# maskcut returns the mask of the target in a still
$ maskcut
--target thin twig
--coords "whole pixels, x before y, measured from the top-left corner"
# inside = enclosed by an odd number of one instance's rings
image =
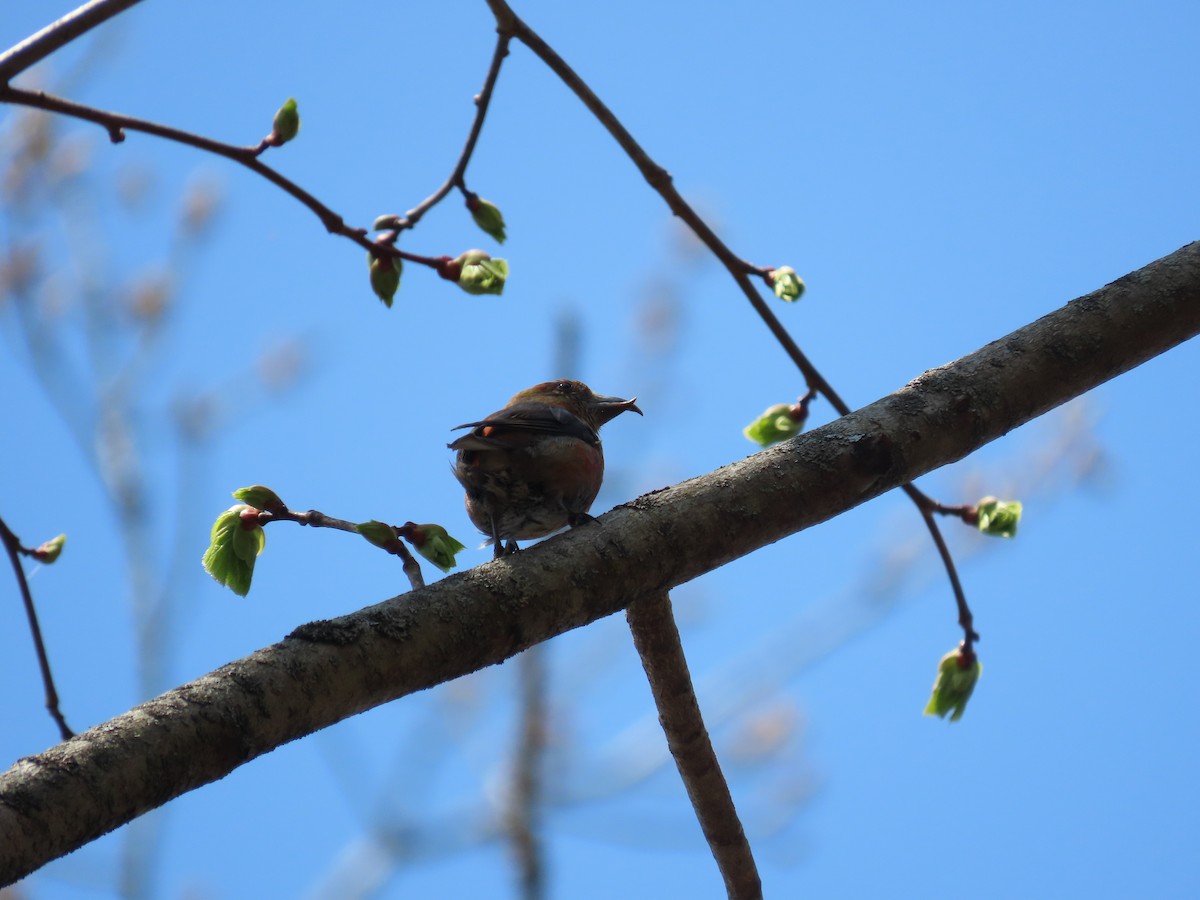
[[[465,191],[465,173],[473,154],[484,123],[492,95],[504,60],[508,54],[512,34],[502,26],[498,26],[497,41],[483,87],[475,99],[476,113],[463,149],[449,177],[436,191],[407,213],[396,225],[398,230],[414,227],[424,214],[439,203],[455,187]]]
[[[136,0],[92,0],[36,33],[0,55],[0,83],[5,83],[42,60],[58,49],[140,1]]]
[[[190,132],[155,122],[95,108],[40,91],[28,91],[8,86],[0,86],[0,102],[7,102],[56,113],[95,123],[105,128],[113,142],[122,142],[126,130],[145,133],[211,153],[239,163],[277,186],[309,208],[320,220],[328,232],[348,238],[369,251],[377,246],[366,236],[366,230],[347,227],[342,217],[294,182],[261,161],[256,154],[257,146],[241,146],[218,141]]]
[[[693,232],[724,265],[756,311],[800,370],[811,387],[816,387],[843,416],[849,412],[849,408],[799,348],[753,286],[749,274],[763,275],[768,269],[754,266],[734,254],[675,188],[670,173],[651,158],[622,123],[585,82],[538,34],[516,15],[504,0],[487,0],[498,23],[504,22],[515,38],[528,46],[576,95],[622,148],[650,185],[664,200],[673,213],[688,225]]]
[[[257,516],[258,522],[262,527],[273,521],[290,521],[305,526],[334,529],[356,534],[361,534],[357,524],[329,516],[316,510],[301,512],[283,508],[260,511]],[[414,591],[426,586],[419,564],[400,538],[405,536],[406,529],[402,526],[390,526],[396,535],[396,539],[379,548],[402,559],[402,567]]]
[[[930,498],[912,485],[907,485],[903,488],[917,504],[939,552],[951,583],[958,611],[958,622],[964,633],[963,651],[967,658],[974,658],[973,644],[980,639],[973,626],[973,617],[960,582],[954,561],[935,518],[934,513],[955,515],[969,522],[968,513],[975,512],[974,506],[948,506]]]
[[[0,518],[0,538],[4,545],[16,578],[27,615],[45,690],[45,705],[51,716],[57,724],[63,741],[74,737],[74,733],[67,724],[59,706],[59,698],[55,687],[32,596],[24,571],[19,558],[19,554],[34,555],[34,551],[24,548],[17,537]]]
[[[627,154],[653,190],[660,195],[674,214],[687,224],[700,241],[718,258],[764,323],[802,374],[808,386],[817,389],[843,417],[852,410],[796,344],[750,280],[751,275],[769,280],[771,268],[754,265],[737,256],[686,201],[674,186],[670,173],[651,158],[622,123],[585,82],[538,34],[516,15],[505,0],[486,0],[501,28],[506,28],[542,60],[584,104]],[[961,620],[964,609],[969,622],[970,613],[951,558],[935,521],[926,514],[929,498],[911,484],[902,488],[918,507],[937,545],[953,589]]]
[[[723,877],[729,897],[744,900],[762,897],[761,882],[752,853],[699,709],[668,594],[664,592],[635,600],[626,608],[626,617],[653,694],[660,721],[673,757],[707,841]]]
[[[396,223],[394,229],[375,241],[367,237],[367,229],[349,227],[340,215],[295,182],[261,161],[260,156],[266,148],[263,143],[242,146],[215,140],[192,132],[155,122],[92,107],[40,91],[28,91],[0,83],[0,101],[56,113],[95,123],[105,128],[114,144],[123,141],[127,130],[145,133],[204,151],[233,161],[256,173],[299,201],[315,214],[329,233],[346,238],[372,253],[396,256],[438,270],[446,258],[420,255],[397,249],[393,244],[400,230],[413,227],[425,213],[435,206],[456,186],[465,192],[465,173],[479,138],[503,60],[507,56],[511,35],[501,29],[482,90],[476,98],[476,111],[466,142],[450,176],[444,184]],[[30,42],[32,38],[0,58],[1,62]],[[122,0],[128,4],[137,0]]]

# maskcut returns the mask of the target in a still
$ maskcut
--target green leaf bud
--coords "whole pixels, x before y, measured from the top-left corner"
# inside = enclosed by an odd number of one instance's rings
[[[298,134],[300,127],[300,119],[296,100],[290,97],[279,109],[274,116],[271,134],[267,140],[274,146],[280,146],[294,139]]]
[[[375,294],[387,307],[391,308],[394,296],[399,288],[402,268],[402,261],[399,257],[383,256],[376,256],[373,252],[368,252],[369,269],[371,286]]]
[[[794,406],[787,404],[778,404],[770,407],[756,419],[743,429],[744,435],[751,441],[765,447],[792,437],[799,433],[803,423],[793,418]]]
[[[509,271],[507,262],[502,259],[493,259],[483,250],[471,250],[462,254],[449,264],[460,268],[457,283],[463,290],[472,295],[494,294],[498,295],[502,294]]]
[[[506,238],[505,224],[503,216],[499,208],[489,201],[481,198],[471,193],[467,198],[466,204],[477,226],[500,243],[503,244]]]
[[[977,505],[978,521],[977,526],[980,532],[989,535],[1010,538],[1015,537],[1022,512],[1022,504],[1018,501],[1001,501],[994,497],[984,497]]]
[[[792,267],[784,266],[771,270],[771,279],[774,292],[779,299],[789,302],[795,302],[801,297],[805,290],[805,284]]]
[[[397,540],[396,532],[393,527],[377,520],[373,520],[355,525],[358,531],[368,542],[375,546],[386,549]]]
[[[255,485],[241,488],[233,492],[233,497],[256,509],[272,512],[278,512],[286,510],[286,506],[274,491],[267,487],[260,485]]]
[[[401,220],[399,216],[392,214],[377,216],[372,225],[372,230],[376,231],[395,230],[399,229]]]
[[[56,537],[43,543],[37,548],[33,552],[34,557],[39,561],[47,565],[55,562],[61,554],[66,538],[66,534],[61,534]]]

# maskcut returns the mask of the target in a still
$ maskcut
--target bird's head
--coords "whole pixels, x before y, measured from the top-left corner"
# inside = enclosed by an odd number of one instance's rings
[[[562,379],[539,384],[518,393],[509,402],[509,407],[524,403],[539,403],[562,407],[582,420],[595,430],[625,411],[632,411],[642,415],[642,411],[636,404],[636,398],[626,400],[621,398],[596,394],[585,384],[580,381]]]

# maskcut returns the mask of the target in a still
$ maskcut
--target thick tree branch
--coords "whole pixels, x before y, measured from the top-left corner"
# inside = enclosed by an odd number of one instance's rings
[[[929,371],[900,390],[850,415],[704,476],[644,496],[603,516],[595,527],[581,529],[342,618],[302,626],[286,639],[167,693],[38,755],[21,760],[0,777],[0,884],[8,883],[134,818],[283,744],[365,710],[503,660],[545,639],[596,620],[833,516],[959,458],[1050,409],[1200,333],[1200,243],[1194,243],[952,363]]]
[[[626,608],[627,621],[649,682],[663,731],[697,818],[724,880],[730,900],[762,900],[761,882],[753,856],[703,719],[694,690],[668,592],[643,596]]]

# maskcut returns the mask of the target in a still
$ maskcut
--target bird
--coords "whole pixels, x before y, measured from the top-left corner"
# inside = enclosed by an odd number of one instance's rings
[[[573,527],[593,519],[587,514],[600,489],[604,471],[604,457],[598,432],[601,426],[627,410],[643,415],[634,398],[628,400],[596,394],[584,382],[562,379],[537,384],[514,395],[505,407],[479,421],[458,425],[454,430],[469,428],[469,432],[447,445],[457,452],[453,473],[464,488],[466,512],[475,526],[488,537],[496,557],[517,551],[517,541],[544,537],[569,525]]]

